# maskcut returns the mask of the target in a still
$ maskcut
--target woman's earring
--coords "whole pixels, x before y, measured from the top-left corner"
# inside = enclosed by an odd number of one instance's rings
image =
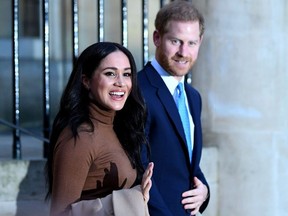
[[[90,91],[90,87],[86,84],[83,83],[84,87],[87,91]]]

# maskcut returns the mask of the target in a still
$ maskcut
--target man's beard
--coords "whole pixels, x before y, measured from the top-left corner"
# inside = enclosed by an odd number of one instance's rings
[[[157,59],[159,63],[163,68],[167,72],[171,75],[174,76],[183,76],[187,74],[192,67],[193,66],[193,62],[192,58],[183,57],[175,55],[169,59],[162,50],[159,50],[159,56],[158,54],[159,59]],[[188,66],[186,70],[182,69],[182,70],[173,65],[171,62],[175,60],[180,61],[187,61],[187,64],[189,64],[189,68]]]

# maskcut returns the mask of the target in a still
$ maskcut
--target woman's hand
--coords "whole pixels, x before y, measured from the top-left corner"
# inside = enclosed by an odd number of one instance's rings
[[[150,196],[149,197],[149,192],[152,186],[152,182],[151,179],[153,172],[154,163],[152,162],[150,162],[147,167],[143,175],[142,180],[141,186],[142,190],[142,192],[145,203],[148,203]]]

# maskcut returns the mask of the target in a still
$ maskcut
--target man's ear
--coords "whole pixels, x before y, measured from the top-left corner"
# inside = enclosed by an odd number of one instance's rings
[[[161,37],[159,31],[157,30],[156,29],[153,33],[153,41],[155,46],[158,47],[160,45],[161,41],[160,42]]]
[[[199,44],[200,46],[203,40],[203,36],[204,35],[200,36],[200,42],[199,40],[200,44]]]
[[[82,82],[84,86],[87,90],[90,90],[90,82],[86,75],[82,75]]]

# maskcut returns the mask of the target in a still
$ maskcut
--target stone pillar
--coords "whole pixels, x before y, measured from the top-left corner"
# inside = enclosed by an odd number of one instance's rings
[[[288,44],[287,40],[288,34],[288,5],[286,0],[272,0],[236,1],[224,0],[220,1],[208,0],[192,0],[205,16],[206,22],[206,30],[198,61],[193,70],[193,84],[201,93],[203,101],[203,111],[204,145],[209,146],[214,146],[218,148],[219,163],[218,170],[218,194],[211,194],[218,198],[218,208],[214,212],[214,216],[226,216],[259,215],[263,216],[278,215],[286,215],[288,211],[288,188],[287,184],[288,174],[288,94],[287,86],[288,80]]]

